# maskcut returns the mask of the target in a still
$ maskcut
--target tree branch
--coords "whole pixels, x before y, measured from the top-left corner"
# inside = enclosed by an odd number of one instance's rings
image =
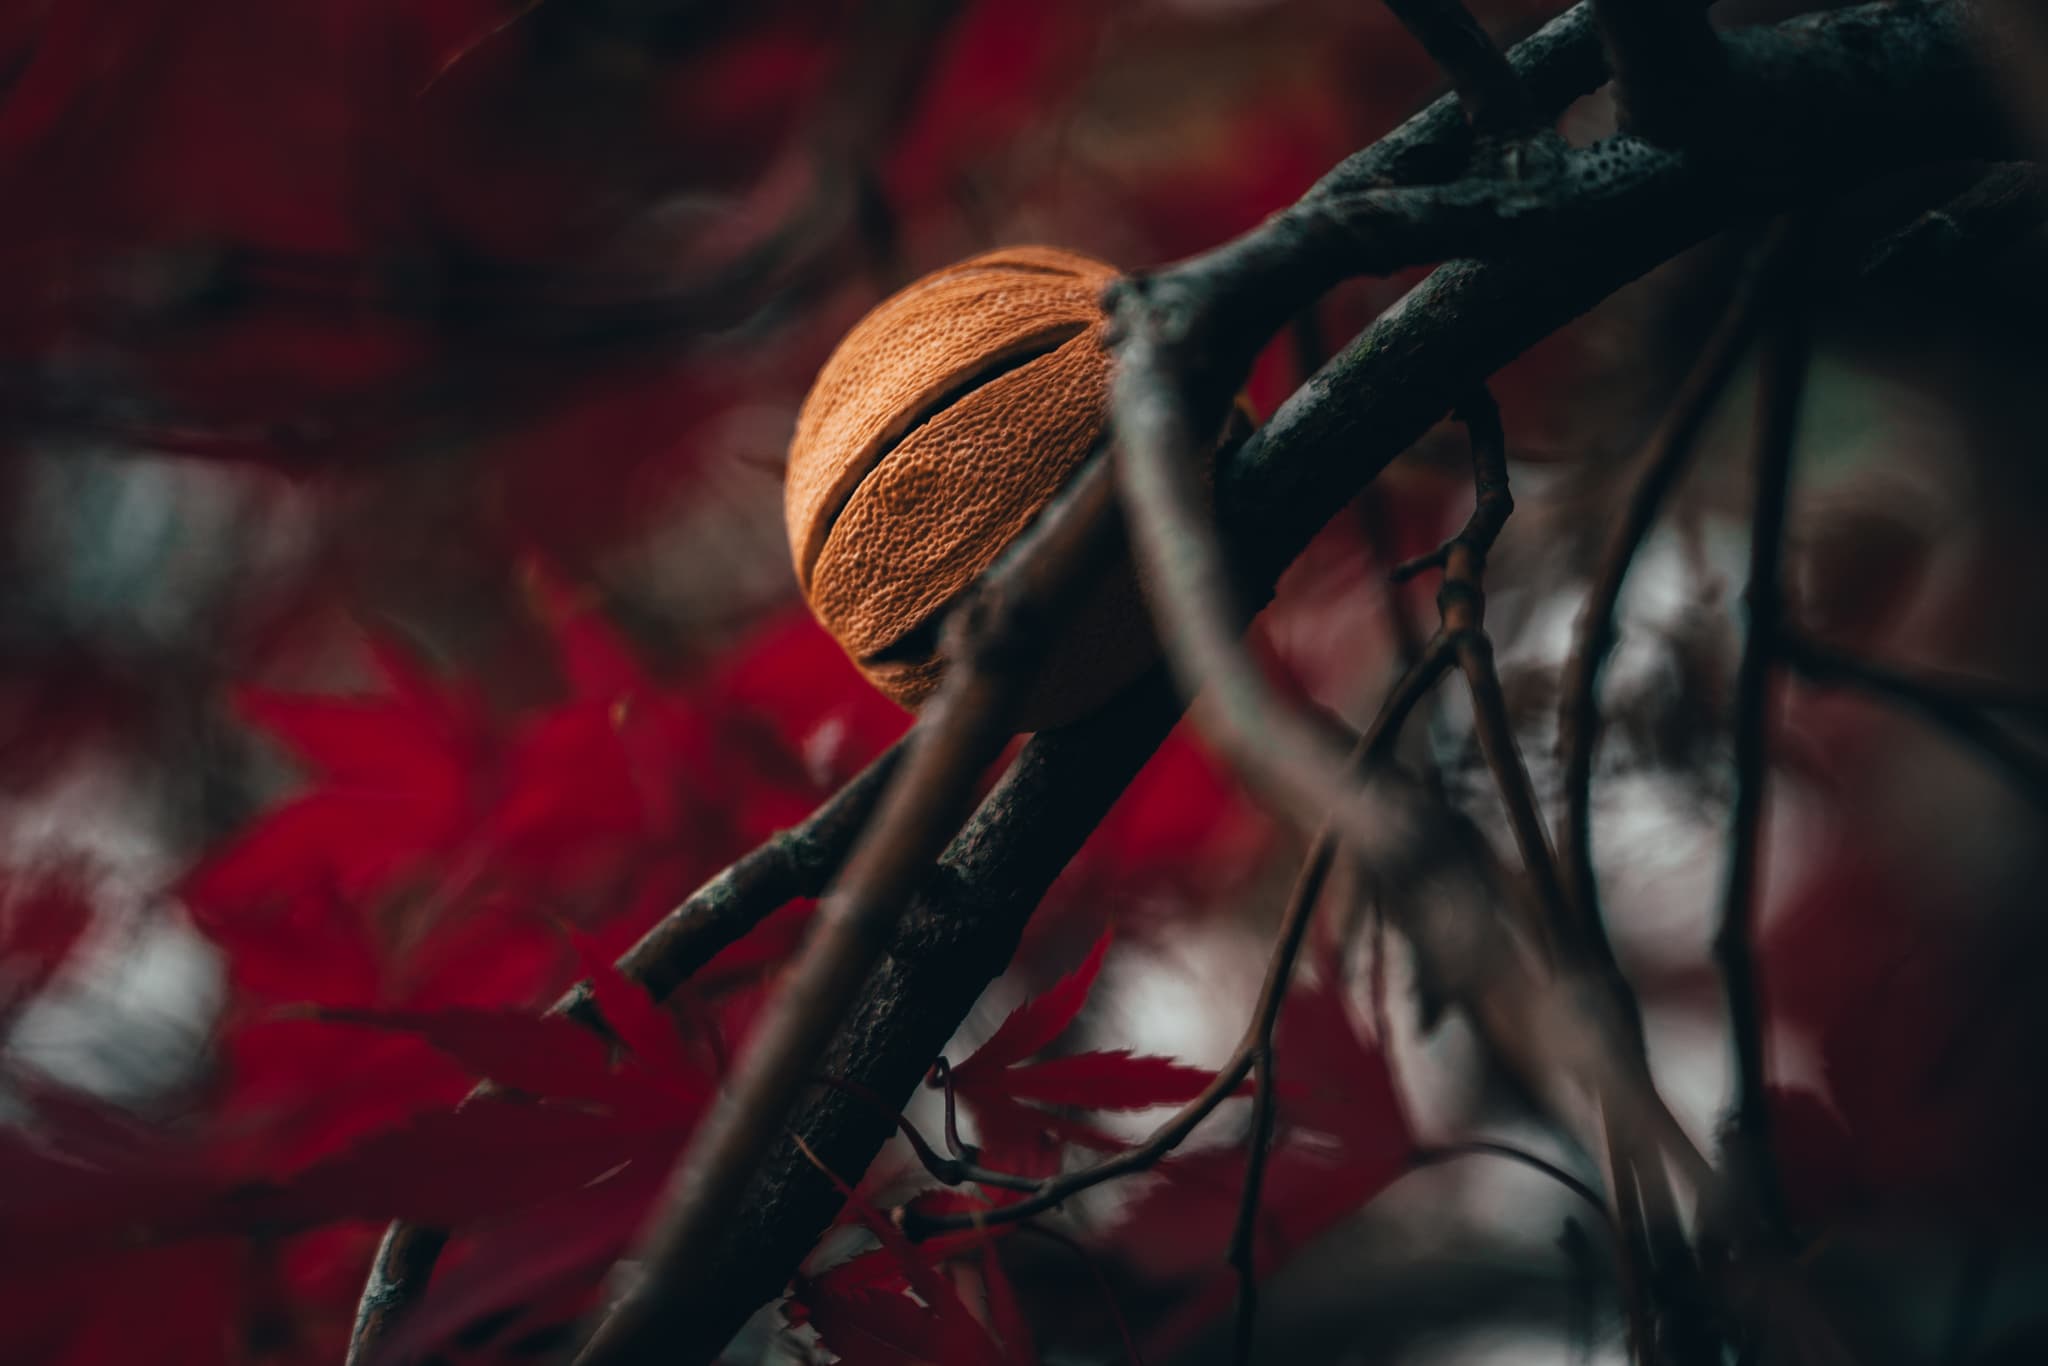
[[[1863,142],[1880,121],[1898,128],[1897,88],[1969,71],[1951,13],[1943,6],[1875,6],[1788,27],[1783,50],[1762,39],[1751,45],[1761,74],[1748,99],[1790,115],[1799,106],[1778,85],[1830,81],[1845,58],[1838,45],[1888,44],[1922,71],[1918,79],[1894,72],[1875,89],[1842,93],[1864,118],[1845,121],[1839,105],[1811,122],[1774,127],[1757,164],[1706,163],[1625,140],[1577,155],[1556,198],[1519,183],[1496,183],[1469,200],[1463,189],[1336,192],[1334,176],[1240,242],[1163,273],[1114,285],[1108,300],[1117,319],[1119,371],[1113,392],[1121,479],[1140,558],[1159,589],[1156,605],[1170,660],[1184,688],[1206,690],[1205,730],[1257,785],[1306,826],[1357,804],[1342,762],[1312,729],[1292,719],[1236,640],[1243,614],[1216,535],[1207,525],[1209,496],[1189,457],[1219,424],[1250,357],[1300,303],[1286,292],[1331,271],[1389,268],[1410,259],[1410,247],[1445,251],[1443,232],[1460,246],[1498,245],[1525,212],[1541,231],[1517,241],[1517,254],[1576,251],[1630,207],[1659,206],[1708,220],[1767,193],[1795,197],[1817,191],[1809,162],[1832,163],[1838,174],[1876,151]],[[1382,813],[1361,811],[1341,821],[1347,840],[1368,840]],[[1986,109],[1965,111],[1963,127],[1988,138],[1996,125]],[[1409,196],[1447,195],[1413,214],[1383,215]],[[1902,15],[1924,17],[1947,41],[1904,31]],[[1798,161],[1807,170],[1805,182],[1789,182],[1766,167]],[[1897,143],[1865,168],[1897,166]]]
[[[1992,167],[1972,186],[1873,244],[1863,257],[1857,274],[1861,280],[1939,280],[1958,263],[1981,264],[1985,252],[1994,252],[2031,233],[2038,239],[2044,222],[2044,175],[2038,164],[2013,161]]]
[[[1735,684],[1734,757],[1736,785],[1726,890],[1713,949],[1722,974],[1734,1047],[1736,1093],[1728,1161],[1773,1235],[1789,1228],[1769,1140],[1769,1115],[1765,1073],[1763,1009],[1753,946],[1761,896],[1761,858],[1769,764],[1770,680],[1783,614],[1781,568],[1788,497],[1810,349],[1803,301],[1778,305],[1778,316],[1766,336],[1758,386],[1755,491],[1748,580],[1743,599],[1746,632]]]
[[[1461,0],[1385,0],[1388,8],[1445,73],[1475,134],[1483,139],[1520,136],[1535,125],[1516,72]]]
[[[1722,316],[1645,449],[1629,498],[1605,545],[1579,617],[1561,683],[1558,736],[1566,804],[1566,876],[1580,933],[1610,974],[1621,976],[1600,910],[1592,837],[1592,775],[1601,724],[1598,689],[1602,669],[1617,640],[1616,618],[1621,594],[1635,557],[1667,499],[1676,488],[1700,434],[1741,361],[1760,322],[1762,302],[1782,270],[1784,234],[1780,229],[1752,254]]]
[[[1606,970],[1613,960],[1596,918],[1590,937],[1583,921],[1574,917],[1510,718],[1484,622],[1484,568],[1487,555],[1511,511],[1504,436],[1493,402],[1483,389],[1460,406],[1473,438],[1475,508],[1464,530],[1429,560],[1441,564],[1445,577],[1438,596],[1442,622],[1439,639],[1454,649],[1471,698],[1475,732],[1508,821],[1535,904],[1526,922],[1532,941],[1544,947],[1550,964],[1600,980],[1622,1026],[1610,1042],[1630,1084],[1653,1091],[1642,1049],[1637,1002],[1624,975]],[[1612,1194],[1611,1220],[1620,1256],[1617,1267],[1633,1340],[1644,1359],[1708,1360],[1713,1340],[1692,1310],[1704,1297],[1661,1161],[1603,1105],[1597,1152]]]
[[[1975,750],[2009,778],[2024,796],[2048,806],[2048,755],[2018,739],[1985,712],[2014,711],[2038,720],[2048,717],[2048,699],[1943,675],[1911,673],[1864,660],[1827,646],[1792,628],[1780,631],[1778,646],[1781,659],[1812,685],[1850,687],[1915,714]]]

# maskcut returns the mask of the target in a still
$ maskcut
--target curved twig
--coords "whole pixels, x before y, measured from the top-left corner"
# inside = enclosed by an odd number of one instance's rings
[[[1610,972],[1620,975],[1600,912],[1592,839],[1592,776],[1601,723],[1598,693],[1601,671],[1617,640],[1617,610],[1631,565],[1665,503],[1676,488],[1700,436],[1761,323],[1761,302],[1780,271],[1787,236],[1781,227],[1751,255],[1723,313],[1643,453],[1629,497],[1606,542],[1580,614],[1560,686],[1559,744],[1566,806],[1565,869],[1573,909],[1581,935]]]
[[[1449,80],[1475,133],[1482,138],[1520,135],[1535,123],[1516,72],[1461,0],[1385,0],[1387,7],[1416,38]]]
[[[1979,753],[2006,776],[2021,793],[2037,803],[2048,805],[2048,758],[1985,713],[2006,710],[2032,719],[2048,715],[2048,699],[1970,680],[1901,670],[1861,659],[1818,642],[1795,629],[1783,629],[1777,644],[1782,660],[1811,685],[1854,688],[1917,715]]]
[[[1766,1220],[1768,1233],[1781,1237],[1789,1226],[1769,1139],[1769,1108],[1764,1067],[1764,1020],[1753,942],[1761,899],[1761,861],[1766,797],[1769,783],[1770,682],[1783,614],[1781,573],[1791,476],[1810,354],[1803,300],[1781,304],[1766,338],[1758,385],[1755,484],[1748,579],[1743,598],[1746,631],[1735,683],[1734,759],[1736,783],[1725,894],[1713,946],[1727,1000],[1734,1050],[1736,1092],[1729,1157],[1757,1213]]]

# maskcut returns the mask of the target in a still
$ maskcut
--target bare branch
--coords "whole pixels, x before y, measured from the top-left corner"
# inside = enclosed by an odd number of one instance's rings
[[[1345,766],[1313,730],[1290,719],[1236,640],[1244,613],[1208,518],[1208,495],[1187,453],[1203,448],[1254,349],[1299,306],[1291,291],[1327,281],[1319,272],[1401,261],[1408,243],[1446,250],[1435,230],[1467,228],[1492,243],[1522,208],[1552,228],[1569,223],[1571,232],[1521,243],[1521,250],[1579,250],[1625,205],[1658,203],[1704,220],[1730,211],[1744,194],[1812,192],[1811,171],[1805,186],[1746,179],[1759,168],[1706,165],[1638,144],[1621,144],[1604,154],[1584,153],[1574,191],[1555,199],[1513,183],[1492,185],[1466,201],[1463,189],[1338,192],[1334,174],[1293,209],[1233,245],[1170,271],[1113,287],[1111,301],[1120,325],[1115,403],[1121,477],[1137,550],[1161,590],[1156,604],[1170,659],[1185,688],[1206,690],[1203,715],[1214,740],[1264,791],[1307,826],[1347,808]],[[1778,82],[1793,70],[1829,76],[1840,57],[1823,38],[1854,45],[1884,40],[1951,76],[1962,58],[1940,43],[1893,32],[1898,12],[1883,6],[1831,15],[1796,30],[1800,41],[1784,52],[1766,45],[1760,67]],[[1774,129],[1772,157],[1825,155],[1793,126]],[[1382,813],[1339,816],[1347,839],[1368,839]],[[1386,206],[1439,195],[1435,207],[1389,221]],[[1812,131],[1832,143],[1844,111],[1832,107]],[[1868,119],[1891,119],[1889,79]],[[1895,168],[1895,147],[1880,163]]]
[[[1508,820],[1535,904],[1524,922],[1532,942],[1543,946],[1550,963],[1599,978],[1623,1027],[1606,1043],[1625,1066],[1624,1083],[1652,1090],[1636,1021],[1640,1011],[1625,977],[1602,967],[1611,960],[1603,937],[1590,941],[1568,902],[1546,828],[1514,732],[1484,622],[1484,563],[1511,510],[1504,434],[1492,399],[1482,388],[1459,406],[1472,440],[1475,505],[1466,527],[1437,553],[1410,564],[1439,563],[1445,572],[1438,599],[1442,623],[1438,638],[1454,650],[1470,691],[1476,735]],[[1666,1342],[1677,1359],[1704,1359],[1714,1342],[1686,1309],[1700,1300],[1696,1271],[1659,1157],[1602,1105],[1598,1155],[1613,1195],[1612,1223],[1621,1257],[1616,1265],[1633,1338],[1641,1355],[1658,1354]]]
[[[381,1237],[360,1295],[344,1366],[368,1366],[424,1291],[447,1241],[447,1231],[395,1220]]]
[[[1769,1143],[1769,1115],[1765,1073],[1763,1009],[1753,948],[1761,890],[1761,856],[1769,766],[1770,682],[1783,614],[1781,571],[1787,501],[1810,351],[1803,301],[1782,305],[1765,339],[1757,396],[1757,448],[1749,575],[1743,598],[1746,632],[1735,684],[1734,758],[1736,785],[1725,898],[1714,944],[1727,1001],[1734,1047],[1736,1092],[1728,1154],[1735,1173],[1774,1235],[1789,1227]]]
[[[1234,1360],[1242,1366],[1249,1363],[1258,1305],[1255,1249],[1256,1229],[1264,1175],[1276,1120],[1273,1035],[1298,952],[1319,900],[1336,847],[1327,830],[1318,836],[1295,885],[1250,1027],[1238,1050],[1256,1077],[1244,1179],[1226,1261],[1236,1272],[1238,1296],[1234,1333]],[[1359,761],[1370,762],[1384,754],[1407,712],[1398,704],[1402,690],[1398,684],[1382,713],[1392,717],[1361,741],[1356,752]]]
[[[2048,754],[2023,742],[1985,712],[2010,711],[2039,720],[2048,718],[2048,698],[2014,692],[1978,681],[1937,674],[1911,673],[1858,658],[1821,643],[1794,629],[1783,629],[1777,641],[1781,659],[1811,684],[1854,688],[1919,716],[1985,757],[2031,799],[2048,806]]]
[[[1460,0],[1385,0],[1388,8],[1421,44],[1433,61],[1444,71],[1475,133],[1482,138],[1516,136],[1530,129],[1533,122],[1517,73]]]
[[[1604,1217],[1607,1209],[1600,1193],[1571,1172],[1525,1149],[1495,1140],[1468,1139],[1415,1150],[1409,1159],[1411,1166],[1419,1169],[1478,1156],[1488,1156],[1503,1159],[1531,1169],[1557,1183]]]
[[[1955,264],[1980,264],[1986,252],[1994,252],[2030,234],[2040,237],[2048,207],[2043,171],[2034,163],[2018,162],[1995,165],[1968,189],[1872,245],[1859,264],[1858,278],[1867,281],[1940,279]]]
[[[1598,695],[1600,672],[1617,639],[1616,615],[1622,590],[1635,557],[1664,504],[1678,484],[1700,434],[1743,357],[1759,324],[1761,302],[1780,270],[1784,238],[1782,229],[1752,255],[1724,312],[1643,453],[1630,495],[1605,545],[1579,618],[1560,688],[1559,736],[1566,804],[1566,877],[1579,934],[1610,975],[1620,976],[1600,911],[1592,838],[1591,776],[1601,723]]]
[[[1716,191],[1711,217],[1767,212],[1921,160],[1995,155],[2011,137],[1971,55],[1968,0],[1917,0],[1904,4],[1865,4],[1727,36],[1727,95],[1712,152],[1673,151],[1627,135],[1563,155],[1547,170],[1514,177],[1464,176],[1470,135],[1456,125],[1456,105],[1434,108],[1332,170],[1301,201],[1235,241],[1133,282],[1119,294],[1133,334],[1147,311],[1168,325],[1154,340],[1171,352],[1172,368],[1198,402],[1194,430],[1219,423],[1229,398],[1260,346],[1303,308],[1345,277],[1464,256],[1570,254],[1598,235],[1620,202],[1637,202],[1654,184],[1682,198],[1711,181]],[[1597,79],[1589,20],[1583,7],[1561,17],[1510,55],[1533,107],[1546,117]]]

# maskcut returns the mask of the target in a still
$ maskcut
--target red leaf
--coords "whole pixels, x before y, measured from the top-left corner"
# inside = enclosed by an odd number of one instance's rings
[[[989,1078],[997,1071],[1038,1053],[1064,1032],[1080,1011],[1103,965],[1113,934],[1107,927],[1079,968],[1056,983],[1050,990],[1014,1009],[982,1047],[952,1071],[956,1085],[971,1086]]]
[[[0,874],[0,1025],[4,1025],[12,1011],[30,1001],[57,975],[93,920],[93,903],[76,875],[68,870],[62,873]]]
[[[826,1346],[847,1366],[924,1366],[945,1360],[938,1320],[931,1310],[896,1291],[858,1290],[840,1293],[818,1285],[798,1292],[804,1316]]]
[[[991,1325],[1004,1347],[1005,1360],[1012,1366],[1024,1366],[1036,1359],[1029,1324],[1002,1263],[1001,1257],[993,1243],[984,1236],[980,1264]]]
[[[651,1135],[590,1111],[485,1097],[469,1101],[453,1112],[417,1116],[402,1127],[375,1135],[295,1176],[276,1194],[254,1198],[250,1212],[294,1227],[350,1219],[408,1219],[434,1227],[455,1227],[582,1189],[628,1161],[658,1161],[675,1142],[672,1134]]]
[[[541,1097],[606,1103],[632,1099],[634,1088],[612,1072],[609,1047],[586,1028],[566,1018],[533,1015],[522,1011],[451,1007],[432,1011],[387,1011],[336,1009],[321,1011],[323,1019],[415,1034],[460,1062],[479,1077]]]
[[[665,1176],[665,1162],[643,1160],[574,1192],[557,1197],[514,1216],[475,1227],[475,1253],[435,1277],[424,1300],[392,1336],[374,1361],[380,1366],[421,1360],[474,1324],[598,1276],[631,1244]]]
[[[558,660],[575,698],[608,703],[657,691],[635,654],[585,594],[579,594],[539,557],[529,557],[523,567],[523,579],[536,615],[552,636]]]
[[[470,1088],[474,1080],[458,1062],[412,1034],[366,1034],[361,1028],[310,1018],[265,1017],[238,1022],[221,1042],[224,1087],[216,1108],[220,1131],[213,1141],[223,1160],[278,1171],[297,1170],[424,1111],[453,1106]]]
[[[389,642],[371,641],[373,658],[395,695],[364,698],[296,697],[247,689],[237,699],[244,718],[306,761],[321,781],[311,792],[272,810],[187,877],[184,894],[211,929],[236,915],[314,890],[331,890],[349,898],[383,893],[451,852],[472,819],[475,786],[490,767],[474,705],[435,685],[400,648]]]
[[[1839,1116],[1821,1095],[1803,1088],[1776,1086],[1767,1088],[1772,1154],[1783,1176],[1786,1198],[1795,1217],[1811,1226],[1860,1213],[1873,1195],[1856,1145]]]
[[[654,1002],[645,988],[623,976],[615,965],[593,950],[588,941],[578,937],[575,942],[585,973],[591,983],[593,999],[607,1026],[650,1071],[677,1087],[692,1100],[708,1100],[713,1082],[692,1060],[679,1034],[675,1021]]]
[[[1357,1036],[1339,991],[1328,987],[1292,995],[1283,1009],[1275,1047],[1278,1088],[1278,1128],[1269,1159],[1253,1247],[1255,1268],[1262,1277],[1318,1235],[1365,1204],[1407,1170],[1413,1145],[1396,1102],[1383,1056]],[[1148,1278],[1198,1281],[1210,1274],[1225,1249],[1237,1216],[1247,1156],[1241,1148],[1178,1156],[1159,1166],[1163,1180],[1135,1201],[1112,1236],[1113,1245]],[[1180,1342],[1229,1301],[1196,1293],[1181,1312],[1171,1317],[1158,1336]]]
[[[1184,1102],[1203,1092],[1216,1074],[1160,1056],[1134,1055],[1124,1049],[1071,1055],[1008,1068],[1001,1076],[1002,1090],[1015,1099],[1101,1110],[1130,1110]],[[1250,1091],[1248,1082],[1238,1088],[1238,1095]]]
[[[971,1313],[952,1284],[902,1232],[832,1171],[820,1168],[897,1265],[908,1285],[924,1302],[924,1312],[934,1320],[941,1350],[927,1359],[971,1366],[1004,1366],[1001,1350]]]

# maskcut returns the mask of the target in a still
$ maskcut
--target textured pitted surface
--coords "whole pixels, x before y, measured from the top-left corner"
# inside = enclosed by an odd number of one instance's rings
[[[928,275],[877,306],[851,329],[822,369],[799,415],[785,489],[786,513],[800,585],[808,591],[824,544],[850,495],[907,430],[953,390],[1009,359],[1030,354],[1102,322],[1097,296],[1115,272],[1100,263],[1054,249],[1026,247],[988,253]]]
[[[976,257],[926,277],[879,305],[856,325],[827,362],[803,407],[789,460],[784,504],[797,577],[814,612],[882,692],[914,708],[937,686],[944,662],[931,656],[936,618],[1034,519],[1103,438],[1112,361],[1103,347],[1099,294],[1116,272],[1100,262],[1050,248],[1019,246]],[[1053,725],[1092,708],[1133,676],[1152,654],[1144,610],[1127,568],[1107,578],[1080,606],[1025,708],[1027,726]]]

